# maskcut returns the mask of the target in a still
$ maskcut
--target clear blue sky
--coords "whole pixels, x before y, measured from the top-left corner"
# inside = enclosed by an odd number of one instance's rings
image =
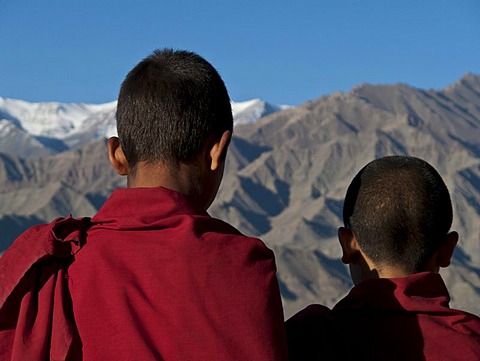
[[[275,0],[237,1],[85,0],[0,0],[0,96],[36,101],[50,101],[100,103],[115,100],[121,82],[128,71],[155,48],[169,47],[190,49],[201,54],[216,66],[226,82],[233,100],[241,101],[257,97],[279,104],[298,104],[338,90],[348,91],[351,87],[362,82],[379,83],[405,82],[421,88],[443,88],[467,72],[480,73],[480,1],[476,0]]]

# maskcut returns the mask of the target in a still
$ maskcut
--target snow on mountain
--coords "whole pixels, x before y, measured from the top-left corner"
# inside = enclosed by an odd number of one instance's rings
[[[58,153],[70,149],[77,149],[102,138],[116,135],[115,114],[117,101],[101,104],[62,103],[54,102],[34,103],[21,100],[0,97],[0,138],[3,142],[0,146],[0,151],[22,157],[40,156]],[[254,99],[249,101],[239,102],[232,102],[232,108],[235,124],[253,123],[263,116],[288,108],[288,106],[271,104],[260,99]]]
[[[290,106],[286,105],[276,105],[272,104],[260,99],[253,99],[251,100],[237,103],[232,101],[232,109],[234,120],[236,125],[243,124],[253,123],[262,117],[285,109],[290,108]]]
[[[50,138],[63,139],[68,137],[75,133],[81,132],[87,123],[99,113],[103,113],[107,112],[113,115],[116,107],[116,102],[111,102],[103,104],[72,104],[52,102],[34,103],[16,99],[4,98],[0,97],[0,118],[5,119],[10,121],[34,136],[41,136]]]

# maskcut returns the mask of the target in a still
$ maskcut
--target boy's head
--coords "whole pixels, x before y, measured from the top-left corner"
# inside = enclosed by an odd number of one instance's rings
[[[110,161],[119,174],[127,176],[129,187],[145,187],[164,186],[184,193],[199,201],[202,207],[208,207],[216,194],[223,174],[224,162],[233,127],[233,119],[230,101],[226,87],[219,74],[211,64],[197,54],[187,51],[177,51],[170,49],[157,50],[134,67],[127,75],[120,89],[116,113],[118,137],[112,137],[108,143]]]
[[[220,137],[224,132],[233,128],[233,121],[230,101],[227,90],[219,74],[211,64],[197,54],[186,51],[176,51],[169,49],[156,51],[142,61],[130,71],[123,83],[119,94],[116,117],[119,140],[129,164],[133,170],[139,161],[153,162],[159,161],[174,163],[193,160],[209,137]]]
[[[449,233],[452,222],[452,206],[448,189],[437,171],[426,162],[418,158],[403,156],[390,156],[375,160],[365,166],[355,177],[348,188],[343,209],[344,228],[339,229],[339,236],[344,254],[343,260],[352,267],[369,265],[369,269],[381,274],[405,275],[425,271],[438,271],[438,267],[447,267],[458,237],[455,232]],[[357,278],[363,278],[357,274]]]

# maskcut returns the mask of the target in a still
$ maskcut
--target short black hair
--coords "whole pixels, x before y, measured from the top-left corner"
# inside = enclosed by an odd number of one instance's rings
[[[347,191],[344,204],[343,217],[345,227],[351,229],[361,248],[370,259],[378,264],[385,264],[401,266],[408,273],[422,272],[430,259],[446,239],[452,223],[452,205],[448,189],[438,172],[427,162],[418,158],[406,156],[388,156],[370,162],[355,176]]]
[[[190,51],[167,49],[153,51],[153,54],[144,59],[129,72],[120,89],[116,114],[118,134],[122,148],[131,168],[134,169],[138,161],[177,163],[192,160],[210,136],[221,136],[225,130],[233,130],[233,120],[230,100],[225,84],[214,67],[202,57]]]

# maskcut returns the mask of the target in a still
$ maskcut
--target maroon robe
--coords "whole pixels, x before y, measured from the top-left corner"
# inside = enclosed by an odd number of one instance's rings
[[[321,305],[311,305],[291,318],[286,323],[290,360],[395,360],[476,361],[480,360],[480,318],[469,313],[449,308],[449,295],[441,276],[435,273],[424,272],[401,278],[367,280],[359,284],[331,310]]]
[[[42,330],[49,342],[31,338],[23,345],[24,355],[36,355],[38,349],[43,358],[49,353],[60,359],[81,355],[86,360],[286,360],[286,354],[282,309],[273,254],[260,240],[244,236],[228,224],[210,217],[205,211],[194,208],[182,194],[163,188],[135,188],[116,190],[93,219],[86,237],[74,237],[76,248],[66,253],[75,254],[66,259],[50,256],[49,261],[58,271],[49,272],[58,286],[44,289],[38,277],[20,281],[3,276],[14,288],[6,302],[0,303],[0,317],[7,319],[10,328],[0,327],[0,347],[8,347],[7,352],[1,352],[0,360],[9,359],[3,355],[22,351],[18,341],[30,329]],[[44,298],[52,311],[47,316],[43,315],[44,310],[39,308],[21,318],[6,309],[14,310],[20,299],[30,293],[37,293],[37,299]],[[19,265],[22,270],[43,268],[44,261]],[[9,249],[0,260],[21,258]],[[9,263],[13,270],[0,268],[0,272],[15,273],[15,264]],[[40,229],[51,228],[46,232],[52,234],[52,225],[47,225]],[[37,306],[35,301],[29,300],[31,309]],[[21,236],[15,243],[23,243]]]

